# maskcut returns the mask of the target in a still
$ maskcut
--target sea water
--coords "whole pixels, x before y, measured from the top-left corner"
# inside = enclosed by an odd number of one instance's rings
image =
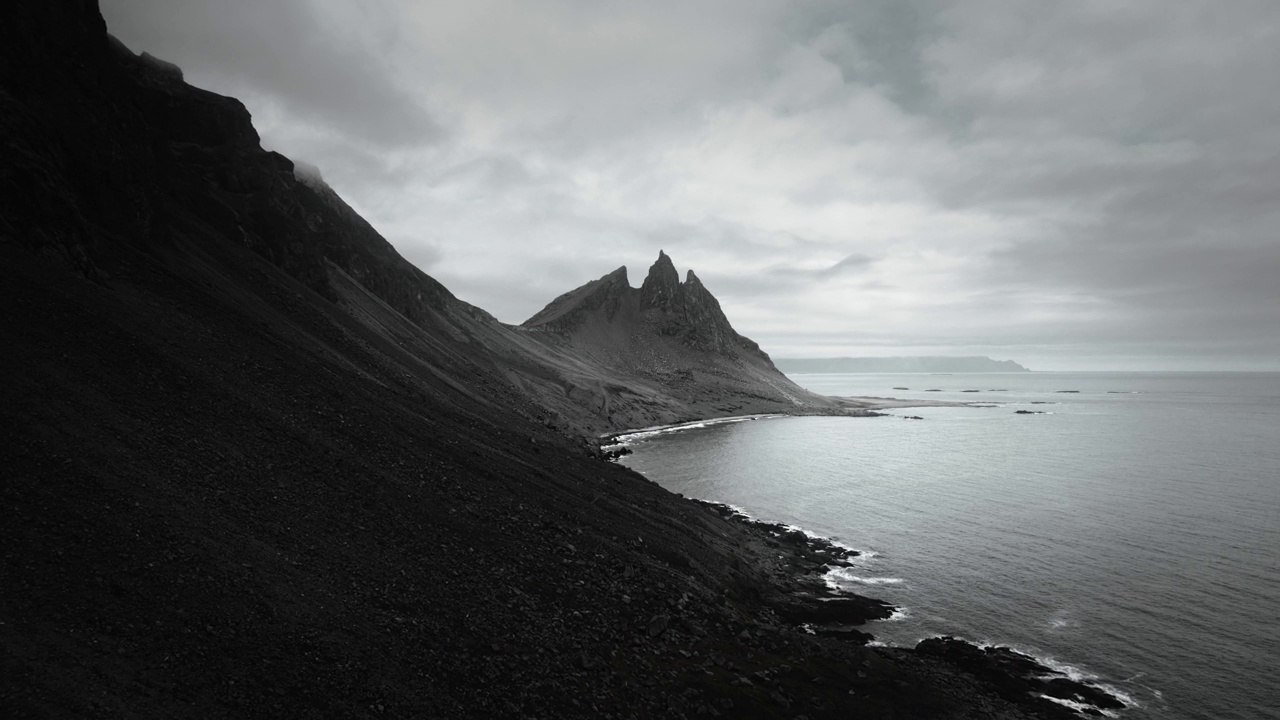
[[[623,462],[671,490],[691,497],[729,503],[760,519],[789,523],[864,551],[853,567],[831,573],[830,582],[901,606],[894,619],[867,626],[880,642],[908,647],[924,637],[946,634],[1021,650],[1073,676],[1091,678],[1117,692],[1135,707],[1120,714],[1133,718],[1280,718],[1280,373],[1020,373],[937,375],[793,375],[795,382],[820,393],[973,403],[985,406],[903,408],[878,418],[788,417],[721,424],[635,437]]]

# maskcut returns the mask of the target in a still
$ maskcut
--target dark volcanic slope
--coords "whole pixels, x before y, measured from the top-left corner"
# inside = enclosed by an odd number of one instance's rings
[[[177,67],[146,55],[139,57],[105,34],[101,22],[85,20],[79,3],[46,11],[50,18],[31,19],[16,4],[5,29],[3,117],[5,163],[0,171],[7,202],[0,233],[47,257],[60,257],[91,280],[107,283],[132,266],[140,252],[178,274],[218,276],[197,281],[213,288],[237,273],[222,266],[250,252],[335,307],[364,339],[407,365],[411,373],[454,383],[478,401],[513,408],[570,432],[601,431],[688,417],[701,410],[673,401],[660,387],[598,367],[571,350],[540,342],[453,296],[445,287],[407,262],[327,186],[298,179],[290,159],[262,149],[248,113],[240,102],[189,86]],[[475,392],[477,377],[503,385],[503,393]],[[62,23],[62,31],[41,33],[30,27],[35,22]],[[724,410],[752,400],[724,396]]]
[[[239,102],[186,86],[174,67],[134,55],[109,39],[94,2],[0,4],[0,365],[6,374],[0,388],[0,502],[0,712],[7,717],[631,717],[721,715],[764,717],[1022,717],[1026,693],[1002,698],[944,660],[800,634],[791,623],[818,615],[855,622],[884,610],[868,600],[816,605],[803,597],[816,586],[783,573],[819,569],[824,557],[785,533],[762,531],[676,497],[554,431],[530,388],[558,387],[541,357],[560,357],[524,332],[505,328],[411,267],[334,196],[298,182],[288,159],[262,149]]]
[[[604,414],[614,428],[638,427],[704,417],[767,412],[841,412],[839,401],[807,392],[782,375],[756,343],[736,333],[713,296],[690,269],[683,284],[670,258],[661,251],[640,288],[630,287],[625,266],[559,297],[520,326],[554,350],[588,361],[596,375]]]

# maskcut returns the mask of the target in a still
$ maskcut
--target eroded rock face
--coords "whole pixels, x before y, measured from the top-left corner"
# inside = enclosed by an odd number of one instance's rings
[[[722,310],[717,299],[708,291],[691,269],[683,286],[682,319],[682,335],[693,345],[702,349],[726,352],[739,347],[747,349],[742,343],[744,339],[735,332]]]
[[[733,329],[715,297],[704,286],[691,269],[687,273],[686,279],[682,284],[671,258],[661,251],[656,262],[652,265],[640,291],[640,306],[658,333],[679,338],[689,345],[700,350],[730,354],[737,347],[755,348],[754,342],[744,346],[742,339]]]
[[[640,307],[645,310],[658,310],[666,312],[678,311],[681,305],[682,291],[678,273],[670,257],[660,250],[658,258],[650,268],[640,290]]]
[[[627,268],[623,266],[596,280],[557,297],[541,311],[523,324],[527,327],[536,327],[547,330],[570,331],[582,324],[590,314],[600,311],[608,321],[612,321],[621,309],[625,299],[634,292],[628,283]]]
[[[633,324],[635,332],[649,332],[676,339],[693,349],[730,356],[744,351],[766,361],[767,357],[754,342],[739,335],[733,328],[717,300],[690,268],[682,283],[671,258],[661,250],[639,289],[629,287],[625,266],[559,297],[523,324],[524,327],[570,332],[576,331],[597,311],[603,311],[606,320]],[[639,309],[639,318],[618,318],[619,311],[629,300]]]

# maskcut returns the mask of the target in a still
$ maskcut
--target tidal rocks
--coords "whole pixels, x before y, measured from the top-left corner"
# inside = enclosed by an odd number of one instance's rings
[[[1100,688],[1062,677],[1045,680],[1041,693],[1056,698],[1096,707],[1102,709],[1121,709],[1125,707],[1124,703]]]
[[[865,643],[873,638],[870,634],[850,632],[850,628],[863,625],[872,620],[888,619],[896,608],[887,602],[831,589],[822,578],[831,567],[848,566],[848,558],[857,556],[857,552],[837,545],[829,539],[809,535],[800,530],[782,524],[756,521],[726,505],[697,501],[722,517],[746,524],[772,537],[770,544],[779,555],[780,569],[791,577],[779,584],[788,587],[787,591],[774,594],[767,602],[779,619],[789,624],[810,626],[811,631]]]
[[[624,445],[616,445],[612,446],[607,446],[602,449],[601,453],[604,458],[611,460],[615,460],[626,455],[632,454],[633,451],[628,447]]]
[[[843,626],[860,626],[869,621],[886,619],[892,615],[895,606],[880,600],[854,595],[829,597],[795,597],[773,603],[773,609],[783,620],[796,624],[821,624]]]
[[[1063,706],[1050,703],[1039,696],[1046,696],[1081,704],[1094,708],[1093,715],[1100,710],[1125,708],[1124,703],[1099,687],[1070,679],[1038,662],[1033,658],[1005,647],[979,647],[971,643],[951,637],[923,639],[916,647],[917,653],[941,659],[981,679],[997,689],[1007,699],[1036,706],[1043,712],[1058,712],[1064,717],[1075,716]]]
[[[846,627],[823,627],[811,628],[811,631],[816,635],[824,637],[831,637],[864,645],[873,640],[874,636],[872,634],[861,631],[854,628],[845,626]]]

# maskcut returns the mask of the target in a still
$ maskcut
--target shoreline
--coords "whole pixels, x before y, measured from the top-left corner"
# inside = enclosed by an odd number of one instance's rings
[[[857,594],[834,585],[828,579],[831,572],[854,565],[851,561],[865,553],[788,524],[759,519],[725,502],[674,495],[747,529],[765,547],[760,568],[774,592],[764,601],[765,610],[794,631],[863,646],[867,651],[909,662],[928,658],[977,680],[1004,699],[1047,717],[1077,718],[1082,715],[1114,717],[1133,703],[1131,697],[1122,699],[1099,678],[1074,677],[1030,655],[1006,646],[996,646],[949,635],[926,637],[913,647],[888,645],[876,641],[874,634],[864,629],[868,622],[890,620],[906,609],[879,599]],[[633,435],[648,436],[716,425],[793,416],[785,414],[765,414],[698,420],[603,435],[627,452],[611,454],[601,445],[610,461],[630,452],[622,439]],[[965,406],[960,403],[938,403],[942,405]]]
[[[904,609],[887,602],[831,586],[825,579],[830,571],[853,565],[850,560],[865,553],[787,524],[760,520],[727,503],[690,498],[684,498],[760,535],[767,546],[784,552],[767,572],[782,590],[780,597],[765,604],[785,623],[797,626],[801,632],[863,645],[869,650],[891,656],[935,659],[984,683],[1006,700],[1027,705],[1030,709],[1063,717],[1096,716],[1117,717],[1117,712],[1130,706],[1097,678],[1076,678],[1036,658],[1007,646],[988,645],[964,638],[947,635],[924,638],[913,647],[885,645],[876,641],[874,634],[861,629],[871,621],[887,621]]]
[[[810,634],[844,638],[864,645],[874,639],[873,635],[856,629],[873,620],[888,620],[899,608],[887,602],[839,589],[826,582],[827,573],[834,568],[852,566],[851,560],[861,555],[860,551],[842,546],[831,540],[782,523],[759,520],[726,503],[684,498],[715,513],[725,520],[743,525],[759,538],[776,558],[763,569],[781,591],[766,604],[785,622],[801,627]]]
[[[827,396],[843,404],[839,407],[808,409],[697,418],[670,423],[605,432],[596,435],[596,439],[602,449],[608,446],[619,444],[621,438],[631,436],[646,436],[740,422],[795,417],[882,417],[886,415],[877,410],[901,409],[917,407],[970,407],[974,403],[963,403],[951,401],[911,400],[865,396]]]

